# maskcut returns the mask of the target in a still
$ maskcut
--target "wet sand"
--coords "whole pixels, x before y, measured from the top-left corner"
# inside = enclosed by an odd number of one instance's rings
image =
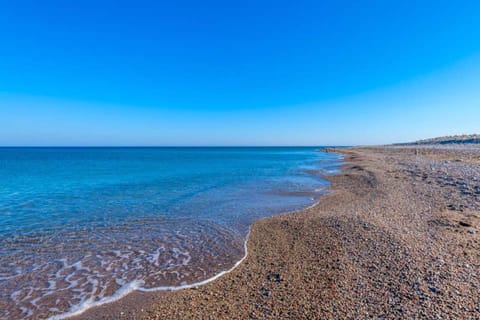
[[[341,174],[329,177],[332,192],[322,197],[319,204],[297,213],[281,215],[256,221],[252,226],[248,244],[249,255],[235,270],[204,286],[171,292],[133,293],[116,302],[88,310],[76,319],[339,319],[390,318],[480,319],[480,146],[442,147],[386,147],[331,150],[343,153],[346,161]]]

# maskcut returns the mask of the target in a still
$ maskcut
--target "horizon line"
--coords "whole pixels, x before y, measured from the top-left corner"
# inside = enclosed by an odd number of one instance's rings
[[[57,146],[55,145],[51,146],[47,145],[37,146],[22,145],[18,146],[0,146],[0,148],[283,148],[287,147],[291,148],[298,147],[351,147],[355,145],[337,145],[331,144],[333,145],[201,145],[197,146],[183,145],[144,145],[146,146],[138,145],[139,146],[131,145],[103,145],[95,146],[83,145],[73,146],[65,145]]]

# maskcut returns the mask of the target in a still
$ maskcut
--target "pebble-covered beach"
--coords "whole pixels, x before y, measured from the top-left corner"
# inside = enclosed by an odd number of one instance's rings
[[[249,255],[238,268],[215,281],[197,288],[172,292],[134,293],[114,303],[91,309],[79,317],[83,319],[365,319],[480,319],[480,146],[450,146],[417,146],[334,149],[328,151],[344,153],[346,162],[341,173],[330,177],[332,193],[322,197],[316,206],[297,213],[282,215],[256,221],[252,226],[248,245]]]

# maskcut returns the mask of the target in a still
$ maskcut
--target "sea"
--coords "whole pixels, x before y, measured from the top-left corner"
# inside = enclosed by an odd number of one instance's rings
[[[323,152],[320,147],[220,147],[98,148],[0,148],[0,319],[59,319],[78,314],[91,307],[116,300],[132,291],[176,290],[205,283],[234,268],[246,255],[246,242],[251,224],[257,219],[302,209],[314,204],[327,190],[328,183],[323,177],[338,172],[342,159],[339,154]]]

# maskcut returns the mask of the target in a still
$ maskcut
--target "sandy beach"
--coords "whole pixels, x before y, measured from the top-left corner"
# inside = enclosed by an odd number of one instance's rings
[[[248,243],[248,257],[233,271],[208,284],[195,288],[171,292],[133,293],[113,303],[91,309],[74,319],[358,319],[375,318],[480,319],[480,146],[428,146],[355,148],[331,150],[345,154],[345,163],[341,173],[327,178],[331,181],[330,193],[322,197],[317,205],[297,213],[281,215],[256,221],[252,226]]]

